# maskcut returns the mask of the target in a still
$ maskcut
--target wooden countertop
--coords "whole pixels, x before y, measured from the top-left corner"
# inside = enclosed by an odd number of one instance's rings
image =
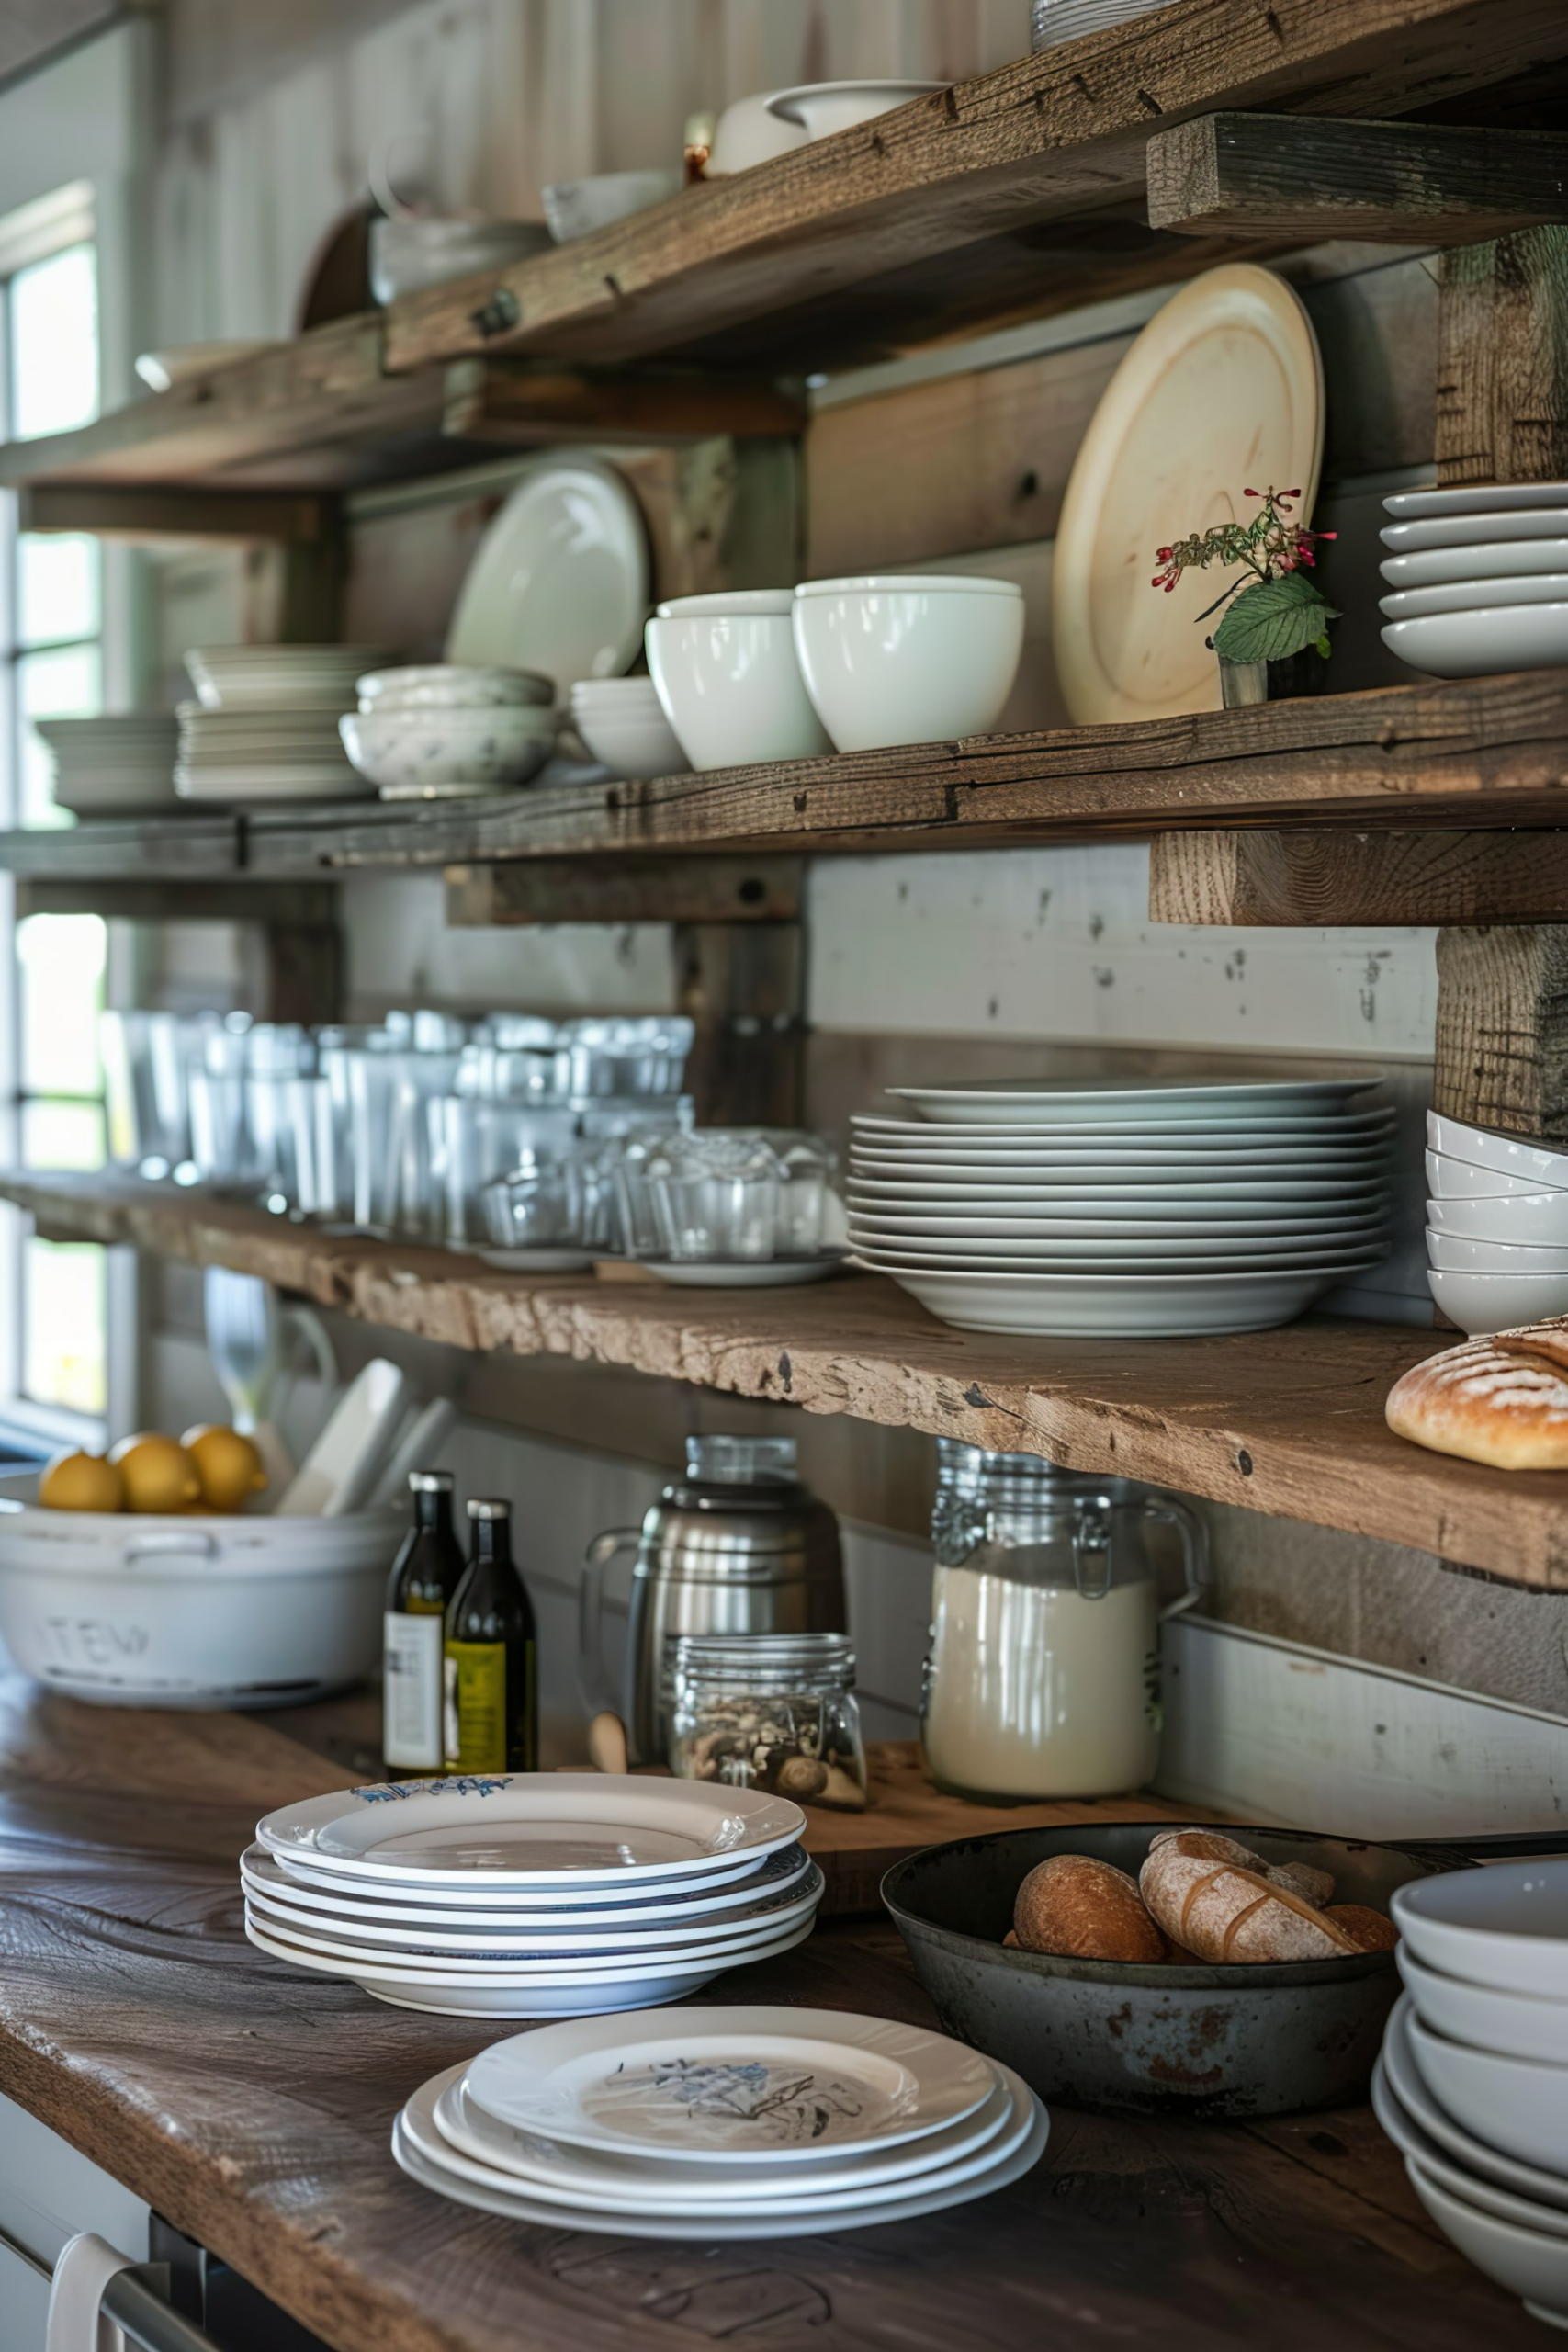
[[[344,1767],[288,1736],[284,1718],[109,1713],[45,1696],[17,1679],[0,1687],[0,2088],[255,2282],[338,2352],[631,2352],[716,2340],[749,2352],[956,2352],[982,2336],[1000,2352],[1213,2352],[1215,2346],[1318,2352],[1325,2341],[1421,2352],[1541,2342],[1538,2328],[1440,2239],[1410,2194],[1399,2159],[1365,2109],[1245,2126],[1114,2120],[1056,2110],[1046,2158],[1031,2177],[990,2199],[915,2224],[717,2249],[512,2225],[434,2198],[398,2173],[388,2148],[393,2113],[418,2083],[497,2037],[478,2025],[394,2011],[346,1984],[288,1970],[245,1944],[234,1862],[262,1809],[344,1783]],[[890,1924],[828,1924],[797,1951],[709,1987],[701,1997],[852,2007],[931,2022]],[[314,1709],[299,1724],[321,1742],[330,1710]]]

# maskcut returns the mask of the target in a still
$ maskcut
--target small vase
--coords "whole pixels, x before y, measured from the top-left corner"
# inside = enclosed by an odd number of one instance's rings
[[[1217,654],[1224,708],[1233,708],[1319,694],[1326,688],[1329,663],[1311,646],[1279,661],[1237,662]]]

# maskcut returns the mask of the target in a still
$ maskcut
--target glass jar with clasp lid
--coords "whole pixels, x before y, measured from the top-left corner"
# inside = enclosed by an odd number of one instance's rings
[[[922,1736],[929,1775],[946,1792],[989,1802],[1110,1795],[1146,1786],[1157,1766],[1160,1727],[1160,1623],[1199,1599],[1207,1558],[1205,1530],[1184,1503],[1122,1480],[1066,1472],[1036,1456],[995,1453],[939,1440],[939,1484],[933,1510],[932,1620],[922,1700]],[[1185,1589],[1175,1601],[1162,1606],[1146,1537],[1154,1522],[1172,1527],[1181,1542]]]
[[[867,1801],[867,1772],[854,1685],[855,1656],[848,1635],[837,1633],[685,1636],[674,1643],[674,1702],[668,1762],[675,1775],[768,1791],[806,1804],[842,1810],[863,1810]]]

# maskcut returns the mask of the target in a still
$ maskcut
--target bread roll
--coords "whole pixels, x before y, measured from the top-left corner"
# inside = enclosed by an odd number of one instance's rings
[[[1325,1905],[1335,1891],[1333,1874],[1303,1862],[1272,1865],[1232,1838],[1213,1829],[1194,1829],[1163,1831],[1151,1842],[1151,1853],[1178,1837],[1184,1840],[1183,1849],[1189,1856],[1230,1862],[1258,1874],[1317,1907]]]
[[[1404,1374],[1390,1392],[1385,1408],[1388,1426],[1397,1434],[1430,1449],[1506,1469],[1568,1468],[1568,1317],[1472,1340],[1431,1356]]]
[[[1398,1930],[1391,1917],[1372,1907],[1358,1904],[1328,1905],[1325,1914],[1365,1951],[1392,1951],[1399,1940]]]
[[[1014,1928],[1021,1948],[1049,1954],[1122,1962],[1160,1962],[1167,1957],[1165,1940],[1145,1907],[1136,1883],[1126,1872],[1089,1856],[1066,1854],[1049,1858],[1027,1874],[1015,1898]]]
[[[1303,1862],[1269,1866],[1263,1873],[1271,1884],[1293,1894],[1316,1908],[1326,1908],[1334,1893],[1335,1881],[1331,1873]]]
[[[1179,1833],[1156,1841],[1144,1865],[1139,1883],[1145,1905],[1168,1937],[1206,1962],[1290,1962],[1331,1958],[1359,1951],[1359,1945],[1335,1922],[1287,1888],[1273,1884],[1258,1871],[1213,1857],[1207,1833]]]

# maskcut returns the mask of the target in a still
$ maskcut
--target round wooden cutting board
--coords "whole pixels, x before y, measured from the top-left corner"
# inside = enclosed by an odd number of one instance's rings
[[[1063,695],[1075,724],[1156,718],[1220,707],[1217,659],[1205,641],[1221,616],[1194,625],[1234,575],[1216,570],[1186,573],[1168,595],[1152,587],[1157,548],[1228,519],[1247,520],[1256,510],[1243,490],[1302,487],[1301,520],[1310,520],[1321,459],[1324,421],[1322,365],[1311,321],[1293,289],[1274,272],[1239,263],[1208,272],[1168,300],[1139,335],[1106,389],[1077,456],[1065,498],[1055,548],[1052,589],[1054,649]]]

